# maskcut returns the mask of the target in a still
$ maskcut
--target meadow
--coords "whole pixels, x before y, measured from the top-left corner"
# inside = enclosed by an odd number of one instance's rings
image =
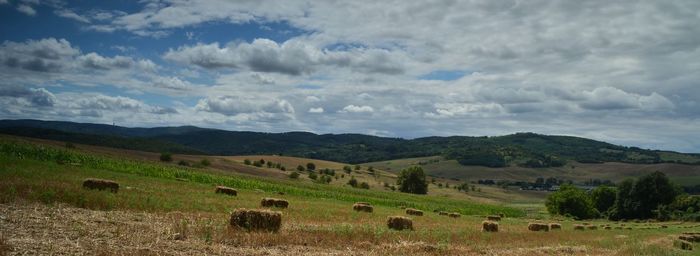
[[[208,254],[342,254],[393,255],[397,254],[428,255],[458,254],[491,255],[688,255],[692,253],[671,248],[672,240],[681,232],[698,229],[696,223],[612,223],[604,220],[588,221],[592,225],[626,226],[633,229],[573,231],[573,225],[582,223],[561,217],[542,215],[526,215],[524,208],[508,206],[504,203],[484,202],[435,194],[415,195],[373,189],[369,190],[309,182],[244,175],[212,168],[194,168],[67,149],[56,145],[38,144],[19,139],[3,138],[0,143],[0,245],[7,245],[9,254],[94,254],[98,251],[107,255]],[[284,198],[290,202],[290,208],[274,210],[283,211],[283,228],[276,233],[234,231],[228,228],[229,213],[235,208],[258,208],[262,197]],[[426,212],[425,216],[412,216],[415,231],[394,231],[386,228],[386,216],[405,215],[402,207],[418,208]],[[120,191],[115,193],[82,189],[81,182],[86,178],[98,178],[114,180],[120,183]],[[484,216],[498,213],[505,214],[498,233],[483,233],[480,229]],[[563,223],[563,231],[533,232],[526,229],[529,222]],[[375,206],[373,214],[351,211],[352,203],[365,200]],[[214,193],[215,185],[224,185],[238,189],[238,196],[232,197]],[[442,217],[432,211],[460,212],[461,218]]]

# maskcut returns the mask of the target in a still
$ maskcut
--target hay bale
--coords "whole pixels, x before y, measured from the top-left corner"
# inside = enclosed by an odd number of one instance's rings
[[[360,212],[364,212],[371,213],[373,212],[373,208],[372,206],[367,204],[366,204],[357,203],[353,204],[353,210]]]
[[[689,242],[681,240],[674,240],[673,245],[673,246],[682,250],[692,250],[693,248],[692,244]]]
[[[452,218],[457,218],[461,217],[460,213],[456,213],[452,212],[454,213],[449,213],[448,216]]]
[[[84,180],[82,185],[83,187],[88,189],[107,190],[111,191],[113,193],[117,193],[119,189],[119,184],[116,182],[111,180],[97,179],[93,178],[89,178]]]
[[[439,215],[444,216],[442,215],[446,216],[450,214],[449,213],[444,211],[440,211],[439,214]]]
[[[578,230],[582,231],[585,230],[585,226],[583,225],[578,224],[574,225],[574,230]]]
[[[423,216],[423,211],[411,208],[407,208],[405,212],[406,212],[406,214],[410,215],[419,216]]]
[[[285,200],[281,199],[271,198],[263,198],[261,201],[261,206],[264,207],[270,207],[287,208],[289,204],[289,202]]]
[[[549,227],[547,224],[539,223],[529,223],[528,226],[528,230],[533,231],[543,231],[547,232],[549,231]]]
[[[237,196],[237,192],[235,189],[223,186],[217,186],[215,190],[215,193],[224,194],[233,196]]]
[[[491,216],[487,216],[487,220],[492,221],[501,221],[501,217],[500,216],[492,215]]]
[[[549,223],[549,229],[552,230],[561,230],[562,228],[561,224],[557,223]]]
[[[681,240],[687,241],[690,242],[700,242],[700,235],[692,234],[684,234],[677,237]]]
[[[366,202],[357,202],[355,204],[372,205],[370,203]]]
[[[597,230],[598,228],[598,227],[594,225],[591,225],[587,226],[587,229],[592,230]]]
[[[399,230],[403,230],[405,229],[409,230],[413,230],[412,220],[409,218],[401,216],[389,216],[387,220],[387,225],[389,229]]]
[[[280,229],[282,222],[282,216],[281,212],[265,210],[241,209],[237,209],[232,212],[230,220],[230,224],[233,228],[242,229],[248,231],[261,231],[276,232]]]
[[[482,224],[482,232],[498,232],[499,225],[497,222],[491,221],[483,221]]]
[[[610,230],[613,228],[609,226],[605,226],[604,229],[606,230]]]

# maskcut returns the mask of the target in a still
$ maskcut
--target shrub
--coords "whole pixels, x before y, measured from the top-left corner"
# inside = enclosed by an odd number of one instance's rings
[[[306,166],[307,170],[312,171],[316,169],[316,165],[313,163],[310,162],[306,164]]]
[[[316,173],[310,172],[308,175],[308,176],[310,179],[315,180],[317,179],[317,177]]]
[[[184,160],[179,160],[177,164],[181,166],[190,166],[190,163]]]
[[[306,171],[305,170],[304,166],[300,165],[298,165],[296,169],[298,170],[296,171],[302,172]]]
[[[167,162],[171,162],[172,160],[172,155],[171,153],[167,153],[163,152],[165,153],[161,153],[160,157],[160,161]]]
[[[207,159],[202,159],[200,162],[201,165],[204,166],[210,166],[211,164],[209,160]]]
[[[344,172],[348,174],[350,174],[352,172],[352,168],[349,166],[344,166],[343,169]]]
[[[357,187],[358,185],[358,181],[354,178],[356,177],[351,177],[351,179],[349,180],[347,184],[353,187]]]
[[[355,165],[354,168],[354,170],[360,170],[361,168],[361,166],[359,165]]]
[[[571,185],[562,185],[559,191],[553,193],[548,196],[545,203],[548,211],[552,214],[569,215],[576,219],[588,219],[597,217],[598,213],[593,204],[591,199],[586,192]]]
[[[289,174],[289,178],[294,179],[298,179],[300,175],[298,172],[293,172]]]
[[[245,159],[244,162],[245,165],[251,165],[251,160],[247,159]]]
[[[369,189],[370,187],[368,183],[367,182],[364,182],[360,183],[359,187],[363,189]]]
[[[418,166],[414,166],[408,168],[401,171],[397,180],[397,184],[400,191],[405,193],[422,194],[427,194],[428,189],[428,185],[425,174],[422,168]]]

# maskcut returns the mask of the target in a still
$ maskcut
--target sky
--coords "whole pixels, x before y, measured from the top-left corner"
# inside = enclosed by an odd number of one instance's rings
[[[36,119],[115,124],[132,127],[193,125],[220,129],[273,132],[306,131],[317,133],[354,133],[407,138],[456,135],[493,136],[521,132],[579,136],[629,146],[700,153],[700,0],[645,1],[627,0],[554,1],[544,0],[398,1],[272,1],[162,0],[122,1],[0,0],[0,119]]]

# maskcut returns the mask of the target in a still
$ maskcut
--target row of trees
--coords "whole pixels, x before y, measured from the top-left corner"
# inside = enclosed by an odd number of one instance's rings
[[[571,185],[564,185],[556,192],[549,195],[545,203],[549,213],[570,216],[577,219],[586,219],[602,217],[606,217],[612,220],[633,219],[645,219],[654,218],[662,220],[667,220],[671,218],[683,218],[689,216],[698,216],[700,207],[700,199],[683,194],[681,189],[675,185],[661,172],[654,172],[635,180],[629,179],[622,182],[616,187],[600,186],[589,192]]]

